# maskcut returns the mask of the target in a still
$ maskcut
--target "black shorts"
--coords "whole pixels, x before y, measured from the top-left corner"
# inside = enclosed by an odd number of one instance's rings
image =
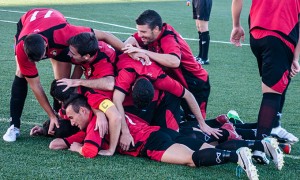
[[[193,15],[193,19],[203,20],[205,21],[209,21],[211,11],[212,7],[212,0],[194,0],[192,1]]]
[[[154,116],[151,122],[151,125],[155,125],[159,126],[163,128],[169,128],[174,130],[178,130],[179,128],[179,123],[181,122],[180,109],[181,98],[177,97],[174,95],[167,92],[165,92],[163,97],[159,104],[155,109]]]
[[[190,75],[185,75],[185,78],[188,86],[188,90],[193,94],[200,108],[202,115],[205,120],[206,116],[206,112],[207,104],[210,93],[210,86],[209,77],[206,82],[194,76]],[[184,99],[181,104],[181,105],[184,110],[185,114],[192,114],[192,113],[189,109],[189,107],[186,101]]]
[[[141,152],[141,156],[147,157],[153,160],[160,161],[162,156],[167,149],[171,146],[176,143],[185,145],[190,148],[190,149],[195,151],[199,150],[202,145],[203,145],[204,141],[198,139],[194,139],[181,134],[173,130],[165,128],[161,128],[161,129],[152,133],[151,134],[147,140],[147,141]]]
[[[289,75],[293,58],[293,53],[289,47],[282,41],[278,38],[273,36],[267,36],[263,38],[259,39],[255,39],[250,35],[250,43],[251,49],[257,60],[259,71],[263,83],[274,90],[282,94],[288,86],[290,79]]]

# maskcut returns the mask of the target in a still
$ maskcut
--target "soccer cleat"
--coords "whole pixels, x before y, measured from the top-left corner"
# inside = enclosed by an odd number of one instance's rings
[[[222,126],[221,127],[221,128],[227,131],[228,131],[229,135],[228,140],[242,140],[242,138],[236,131],[232,123],[226,123]]]
[[[236,152],[238,156],[238,163],[237,161],[238,166],[237,171],[237,175],[239,175],[238,173],[239,167],[243,169],[246,173],[249,179],[252,180],[258,180],[258,176],[256,167],[253,163],[251,157],[252,156],[251,151],[248,147],[240,147]]]
[[[12,142],[16,141],[16,137],[17,139],[20,135],[20,131],[19,129],[14,127],[14,125],[11,125],[7,130],[5,134],[3,136],[3,140],[8,142]]]
[[[271,136],[276,137],[274,138],[278,139],[278,142],[289,143],[293,144],[294,143],[298,142],[299,140],[298,138],[291,133],[290,133],[285,129],[280,126],[276,128],[273,128],[271,132]]]
[[[285,143],[279,143],[279,146],[282,151],[286,154],[290,154],[291,152],[291,144]]]
[[[283,153],[282,152],[278,146],[278,144],[279,144],[275,138],[270,137],[266,137],[261,141],[264,147],[264,150],[267,156],[268,156],[272,159],[275,164],[276,168],[279,170],[281,170],[284,165]]]
[[[234,124],[244,124],[244,123],[240,118],[238,114],[235,110],[230,110],[227,114],[228,119],[229,117],[230,122],[232,122]]]
[[[258,151],[257,150],[253,152],[252,158],[256,163],[261,164],[269,164],[270,162],[266,156],[266,154],[264,152]]]
[[[198,56],[194,57],[197,62],[202,65],[206,65],[209,64],[209,59],[205,60],[204,60]]]
[[[222,114],[218,116],[214,119],[222,125],[226,123],[230,123],[230,122],[226,114]]]

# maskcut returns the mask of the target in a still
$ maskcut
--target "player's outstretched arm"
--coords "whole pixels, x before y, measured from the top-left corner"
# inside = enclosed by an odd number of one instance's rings
[[[123,106],[123,104],[122,104],[125,98],[125,94],[122,92],[116,89],[114,91],[113,97],[113,101],[117,109],[121,115],[121,128],[120,145],[121,149],[125,151],[129,150],[130,146],[131,143],[133,147],[134,145],[135,147],[134,141],[132,135],[131,135],[125,119],[125,114]]]
[[[50,120],[50,124],[48,132],[48,134],[54,134],[54,132],[53,130],[54,126],[59,127],[58,121],[56,116],[51,106],[50,105],[47,97],[40,82],[40,78],[38,77],[34,77],[36,78],[26,78],[26,79],[30,86],[35,96],[39,103],[45,111],[47,114]]]
[[[243,28],[240,23],[240,15],[242,10],[243,0],[232,0],[232,9],[231,7],[232,13],[232,23],[233,27],[230,38],[230,42],[234,44],[236,46],[241,46],[241,42],[243,42],[245,37],[245,33]]]
[[[220,138],[217,136],[223,136],[220,134],[221,130],[219,129],[215,129],[208,126],[205,122],[202,115],[197,102],[194,96],[186,89],[185,88],[185,93],[183,97],[187,102],[192,113],[193,113],[197,120],[200,126],[200,128],[201,130],[209,135],[213,135],[214,136],[218,139]]]
[[[124,43],[119,39],[115,36],[110,33],[101,31],[99,30],[94,29],[94,31],[95,35],[99,42],[100,41],[104,41],[116,49],[120,51],[121,51],[124,46]]]

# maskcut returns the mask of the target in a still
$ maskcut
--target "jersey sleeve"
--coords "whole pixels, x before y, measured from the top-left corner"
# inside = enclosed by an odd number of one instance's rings
[[[106,59],[101,59],[99,62],[94,64],[93,66],[94,72],[93,70],[91,77],[90,75],[88,79],[96,79],[108,76],[114,76],[114,69],[113,64]]]
[[[38,76],[38,71],[35,63],[30,61],[27,56],[23,48],[24,42],[22,41],[18,43],[15,48],[15,52],[18,64],[21,72],[24,76],[29,78],[33,78]]]
[[[159,76],[157,80],[153,83],[153,85],[156,89],[165,91],[170,93],[176,96],[182,98],[185,92],[185,88],[177,81],[173,79],[165,74],[164,74],[160,76]]]
[[[82,147],[82,155],[87,158],[93,158],[97,155],[99,150],[101,146],[102,138],[100,138],[100,136],[99,131],[94,131],[95,126],[96,122],[96,117],[95,115],[89,124],[87,128],[86,135],[85,140],[84,138],[84,143]]]
[[[124,94],[128,94],[130,92],[130,88],[131,88],[136,78],[136,73],[133,68],[124,68],[119,71],[117,76],[115,80],[115,86],[114,88],[124,93]]]
[[[181,54],[180,45],[178,41],[176,39],[176,35],[172,34],[169,34],[165,36],[161,39],[160,44],[161,42],[161,48],[165,54],[169,54],[177,56],[180,60],[181,58]]]
[[[77,133],[66,138],[63,138],[63,139],[67,145],[69,148],[71,144],[75,142],[82,143],[83,143],[83,142],[85,138],[86,134],[84,131],[81,131],[77,132]]]

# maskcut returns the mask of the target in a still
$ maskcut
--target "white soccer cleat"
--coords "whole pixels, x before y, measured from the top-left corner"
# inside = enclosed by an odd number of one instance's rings
[[[261,141],[264,147],[265,153],[272,159],[275,164],[276,168],[279,170],[281,170],[284,165],[284,163],[283,154],[278,145],[279,144],[275,138],[270,137],[266,137]]]
[[[12,142],[16,141],[16,137],[17,139],[20,135],[20,131],[19,129],[14,127],[14,125],[11,125],[7,130],[5,134],[3,136],[3,140],[7,142]]]
[[[280,126],[276,128],[273,128],[271,132],[271,136],[275,137],[276,138],[280,141],[284,141],[288,143],[293,143],[291,144],[298,142],[299,140],[298,138],[291,133],[290,133],[285,129]]]
[[[243,148],[239,148],[236,152],[238,156],[238,160],[237,164],[246,172],[249,179],[252,180],[258,180],[259,175],[258,177],[256,166],[252,163],[252,157],[251,150],[247,147],[241,147]]]

